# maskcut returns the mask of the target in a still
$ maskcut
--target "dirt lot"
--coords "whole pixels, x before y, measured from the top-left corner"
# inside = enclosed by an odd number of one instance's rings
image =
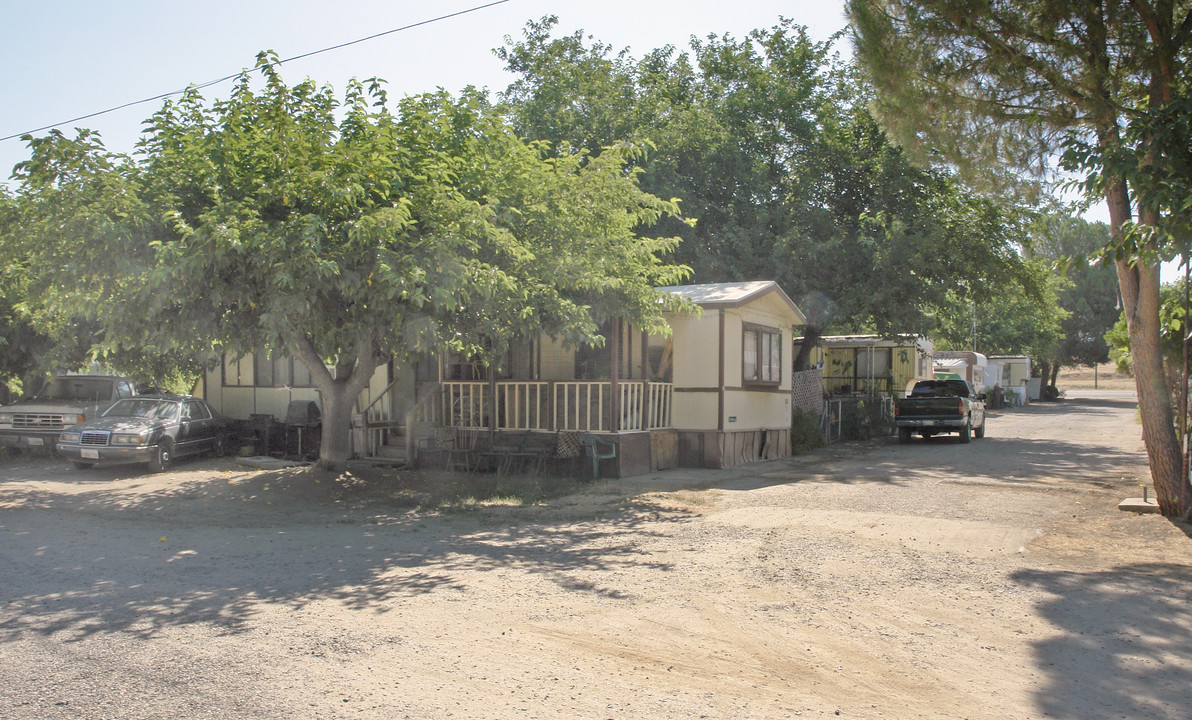
[[[1134,392],[1135,388],[1135,380],[1130,376],[1118,373],[1116,363],[1106,363],[1095,367],[1081,367],[1063,368],[1058,375],[1056,385],[1061,391],[1068,392],[1090,390],[1121,390]]]
[[[416,491],[444,478],[335,478],[312,471],[250,472],[228,460],[182,463],[165,476],[116,469],[77,473],[51,460],[5,461],[0,470],[0,716],[12,720],[74,718],[1040,718],[1187,718],[1192,665],[1192,531],[1158,517],[1120,513],[1115,504],[1138,493],[1146,470],[1130,392],[1069,392],[1067,400],[994,414],[987,438],[963,446],[949,437],[903,446],[889,439],[839,445],[809,455],[727,471],[679,471],[583,486],[579,492],[517,506],[523,488],[489,488],[488,497],[438,507]]]

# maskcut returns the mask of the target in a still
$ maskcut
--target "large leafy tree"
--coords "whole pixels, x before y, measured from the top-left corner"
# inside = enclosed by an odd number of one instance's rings
[[[1088,189],[1101,197],[1108,207],[1119,287],[1128,327],[1144,433],[1158,504],[1167,517],[1186,514],[1188,493],[1174,427],[1171,397],[1165,386],[1160,341],[1159,259],[1172,254],[1177,234],[1167,231],[1165,213],[1178,204],[1164,201],[1162,177],[1151,170],[1167,167],[1179,142],[1169,143],[1155,120],[1180,104],[1192,35],[1192,5],[1182,0],[1142,0],[1098,2],[951,0],[849,0],[858,54],[879,88],[877,113],[896,137],[928,159],[944,159],[1009,186],[1023,171],[1046,175],[1062,146],[1078,148],[1069,164],[1093,169]]]
[[[322,398],[325,428],[319,463],[334,470],[347,459],[352,405],[380,362],[431,350],[443,343],[463,351],[497,358],[515,335],[547,332],[571,343],[599,342],[598,323],[615,312],[648,329],[660,330],[666,301],[653,287],[681,281],[685,269],[662,261],[678,240],[640,236],[637,232],[676,208],[640,190],[630,161],[638,151],[622,145],[595,158],[570,152],[547,158],[542,147],[519,140],[481,94],[467,90],[458,98],[441,93],[403,99],[393,113],[378,82],[352,83],[341,105],[331,89],[306,81],[289,88],[263,54],[254,73],[244,73],[229,97],[209,104],[193,89],[153,116],[135,157],[112,156],[87,132],[72,140],[56,133],[32,141],[32,158],[19,167],[17,201],[24,229],[16,249],[31,261],[31,294],[48,313],[97,321],[106,349],[151,348],[160,353],[269,350],[287,353],[305,363]]]
[[[130,376],[141,386],[168,387],[184,391],[193,387],[201,361],[183,353],[160,353],[151,348],[129,346],[120,350],[102,347],[103,328],[94,316],[93,308],[85,307],[79,314],[59,312],[70,298],[77,298],[79,283],[68,283],[49,289],[49,304],[39,303],[30,294],[38,291],[37,277],[45,267],[57,262],[70,262],[61,256],[26,252],[35,229],[46,217],[31,213],[31,205],[12,196],[6,189],[0,189],[0,248],[4,249],[0,263],[0,384],[4,389],[0,398],[20,396],[38,391],[46,378],[55,373],[77,371],[84,368],[101,367]],[[58,142],[62,136],[54,136],[60,156],[53,162],[67,162],[67,156],[77,159],[82,147],[92,143],[91,135],[84,133],[76,143]],[[72,232],[62,208],[50,207],[54,218],[64,223],[62,231]],[[55,187],[55,196],[66,202],[72,191],[66,183]],[[80,168],[80,175],[72,181],[79,185],[90,171]],[[91,264],[82,266],[97,273],[103,265]]]
[[[1120,316],[1116,272],[1111,262],[1096,259],[1112,239],[1105,223],[1091,222],[1064,214],[1053,214],[1042,218],[1034,229],[1034,246],[1040,257],[1055,261],[1065,280],[1058,293],[1058,304],[1069,314],[1062,322],[1062,337],[1053,356],[1047,359],[1052,363],[1048,382],[1053,387],[1060,368],[1068,366],[1092,366],[1109,361],[1109,346],[1104,336]]]
[[[1063,326],[1070,314],[1060,306],[1059,298],[1067,284],[1063,278],[1052,273],[1050,262],[1028,261],[1025,266],[1035,275],[1034,285],[1039,288],[1038,295],[1026,296],[1019,287],[1009,284],[998,284],[985,290],[986,302],[965,303],[959,297],[939,309],[935,335],[937,349],[977,349],[988,355],[1028,355],[1045,367],[1050,363],[1063,339]]]
[[[593,152],[617,137],[633,138],[655,147],[644,165],[643,186],[658,195],[681,198],[690,227],[674,222],[660,229],[684,236],[679,256],[702,282],[765,278],[778,281],[809,316],[808,336],[828,329],[932,333],[936,309],[951,302],[989,302],[991,288],[1008,285],[1039,293],[1015,250],[1024,234],[1007,207],[965,191],[947,172],[920,170],[885,135],[868,110],[869,90],[850,68],[834,56],[831,42],[814,42],[803,27],[787,20],[739,39],[724,35],[692,40],[690,53],[660,47],[637,61],[598,42],[585,43],[583,32],[552,39],[553,17],[529,24],[522,39],[497,51],[517,78],[502,95],[521,132],[559,148],[583,147]]]

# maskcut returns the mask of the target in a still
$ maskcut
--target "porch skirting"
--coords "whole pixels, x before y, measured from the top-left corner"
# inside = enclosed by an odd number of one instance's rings
[[[678,431],[678,464],[685,467],[727,468],[762,460],[790,457],[790,427],[734,431]]]

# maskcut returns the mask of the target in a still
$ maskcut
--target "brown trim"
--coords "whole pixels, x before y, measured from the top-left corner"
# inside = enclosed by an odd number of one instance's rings
[[[648,360],[648,335],[644,330],[640,332],[641,376],[643,384],[647,384],[652,381]],[[640,405],[641,416],[640,420],[642,428],[648,428],[649,421],[650,404],[648,400],[649,395],[647,391],[643,393],[643,401]]]
[[[752,328],[755,329],[760,329],[768,331],[781,333],[781,328],[779,327],[764,325],[759,323],[747,321],[742,321],[742,326],[743,330]]]
[[[771,387],[779,387],[782,383],[782,370],[786,356],[783,351],[784,335],[782,328],[742,321],[742,332],[741,375],[743,385],[762,388]],[[761,333],[770,333],[778,336],[777,346],[779,354],[779,378],[775,380],[750,380],[745,377],[744,366],[744,335],[754,331],[756,338],[756,346],[755,351],[756,357],[755,365],[759,376],[763,365]],[[769,365],[769,360],[767,356],[765,365]]]
[[[726,391],[739,392],[780,393],[786,394],[791,392],[791,388],[787,387],[782,387],[778,384],[773,384],[767,383],[754,385],[733,387],[727,387],[723,389]]]
[[[611,330],[610,352],[611,364],[610,375],[612,420],[610,424],[613,431],[618,433],[621,429],[620,422],[619,371],[621,363],[620,350],[621,318],[617,317],[613,322]]]
[[[643,330],[640,333],[641,372],[643,380],[649,381],[653,379],[651,369],[649,365],[648,354],[648,333]]]
[[[694,388],[690,387],[685,387],[681,388],[673,386],[672,391],[678,393],[713,393],[718,392],[722,389],[719,387],[706,387],[702,388],[698,387]]]
[[[721,432],[725,431],[725,415],[726,401],[724,388],[726,363],[725,349],[726,333],[726,313],[725,309],[719,309],[719,357],[718,380],[718,409],[717,430]]]

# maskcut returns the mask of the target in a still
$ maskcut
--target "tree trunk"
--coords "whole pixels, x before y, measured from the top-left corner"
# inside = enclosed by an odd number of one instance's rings
[[[330,373],[308,338],[302,337],[295,345],[295,354],[306,366],[320,392],[322,409],[322,435],[320,447],[319,467],[334,472],[342,472],[351,454],[351,416],[357,398],[370,381],[373,373],[379,363],[370,337],[358,340],[355,357],[342,357],[336,367],[335,377]]]
[[[796,372],[808,370],[812,352],[822,335],[821,329],[810,325],[804,326],[804,334],[798,355],[794,358],[793,365],[793,370]]]
[[[342,471],[351,455],[351,420],[355,403],[360,391],[355,388],[355,384],[333,381],[330,390],[321,390],[322,410],[322,429],[319,460],[319,466],[327,470],[338,472]]]
[[[1122,259],[1116,263],[1124,313],[1127,321],[1130,351],[1133,363],[1144,442],[1147,452],[1156,499],[1161,513],[1166,517],[1178,517],[1182,515],[1181,489],[1184,482],[1182,475],[1182,454],[1174,426],[1174,418],[1170,393],[1166,385],[1160,341],[1160,277],[1158,264],[1152,261]],[[1128,193],[1123,182],[1107,187],[1106,194],[1109,207],[1112,233],[1119,237],[1123,223],[1130,219],[1130,206]]]

